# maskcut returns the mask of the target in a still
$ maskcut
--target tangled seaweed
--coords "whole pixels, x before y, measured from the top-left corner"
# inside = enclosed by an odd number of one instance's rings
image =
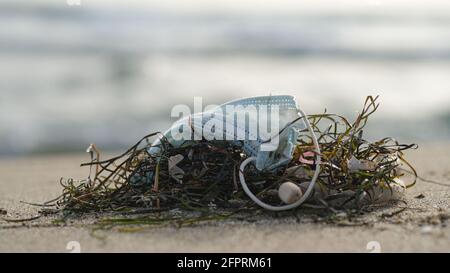
[[[238,185],[239,164],[247,158],[241,146],[226,141],[198,141],[193,145],[177,148],[172,147],[168,141],[161,137],[164,152],[157,158],[149,154],[148,150],[151,145],[151,139],[160,133],[154,133],[146,136],[124,153],[111,159],[100,160],[100,154],[94,145],[90,146],[91,161],[80,166],[89,166],[91,170],[89,177],[83,180],[61,179],[63,190],[62,195],[46,204],[55,206],[61,211],[78,213],[106,211],[159,211],[177,208],[207,212],[217,208],[233,211],[244,208],[255,207]],[[373,142],[363,139],[363,129],[366,125],[370,116],[378,109],[377,97],[368,96],[357,119],[351,123],[343,116],[325,113],[307,116],[318,138],[322,159],[316,192],[304,205],[325,204],[337,197],[346,197],[341,206],[353,201],[358,204],[364,198],[375,201],[370,198],[374,188],[382,187],[390,191],[393,184],[407,172],[414,176],[408,187],[414,185],[417,175],[413,167],[406,161],[403,151],[418,148],[415,144],[401,144],[389,137]],[[245,176],[249,187],[264,203],[281,204],[276,191],[282,182],[290,181],[300,185],[309,182],[315,167],[315,155],[313,142],[306,129],[297,140],[297,144],[292,161],[286,166],[280,167],[274,172],[261,172],[252,166],[245,170]]]

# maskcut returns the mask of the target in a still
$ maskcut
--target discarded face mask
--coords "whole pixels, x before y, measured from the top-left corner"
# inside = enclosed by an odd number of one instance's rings
[[[298,106],[293,96],[285,95],[277,96],[262,96],[236,100],[223,104],[205,112],[193,114],[183,118],[174,123],[171,128],[164,133],[163,138],[171,145],[176,148],[189,146],[200,140],[223,141],[230,141],[234,144],[242,146],[243,150],[248,158],[241,164],[240,179],[242,187],[249,197],[259,205],[269,210],[284,210],[297,207],[306,200],[313,189],[320,171],[320,152],[318,142],[306,116]],[[292,159],[298,137],[301,131],[309,130],[314,143],[316,156],[316,168],[309,187],[303,196],[296,202],[283,206],[271,206],[260,201],[247,187],[243,173],[244,167],[251,162],[255,162],[255,167],[260,171],[272,171],[281,166],[287,165]],[[164,148],[160,138],[153,143],[147,152],[157,158],[163,152]]]
[[[173,124],[171,128],[164,133],[164,138],[174,147],[186,147],[200,140],[218,140],[231,141],[237,145],[242,145],[243,149],[247,156],[256,158],[255,167],[261,171],[268,171],[273,170],[290,162],[292,158],[299,132],[308,127],[302,117],[293,96],[264,96],[235,100],[221,105],[211,110],[190,115],[179,120]],[[153,144],[148,153],[158,155],[163,149],[159,138]],[[270,132],[268,129],[270,124]]]

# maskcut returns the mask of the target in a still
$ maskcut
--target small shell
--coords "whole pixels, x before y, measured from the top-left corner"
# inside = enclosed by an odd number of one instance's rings
[[[279,197],[284,203],[289,204],[295,203],[297,201],[301,198],[303,194],[302,191],[299,186],[291,182],[284,182],[284,183],[280,185],[278,192]]]
[[[395,169],[396,175],[406,175],[407,173],[406,171],[405,173],[404,167],[405,169],[405,165],[400,158],[397,158],[396,163],[397,163],[397,167]]]
[[[350,172],[356,172],[361,170],[368,171],[374,170],[376,167],[376,163],[372,161],[366,160],[360,160],[353,156],[351,156],[353,157],[349,160],[347,165]]]
[[[406,187],[404,183],[401,179],[396,178],[394,181],[396,183],[390,183],[390,187],[386,185],[379,185],[372,187],[368,192],[368,196],[367,194],[362,202],[379,203],[383,203],[388,202],[394,200],[399,200],[403,198],[406,190]]]

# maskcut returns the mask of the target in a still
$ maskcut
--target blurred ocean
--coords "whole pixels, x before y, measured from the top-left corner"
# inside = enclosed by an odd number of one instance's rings
[[[351,116],[356,114],[367,95],[381,95],[381,106],[366,131],[373,138],[389,135],[405,141],[450,141],[450,5],[442,1],[422,1],[421,5],[413,1],[349,1],[348,6],[336,1],[327,3],[276,1],[263,2],[249,1],[245,6],[238,1],[151,1],[146,4],[134,1],[128,5],[114,1],[81,0],[81,6],[70,6],[64,1],[25,1],[3,0],[0,4],[0,156],[46,152],[83,151],[91,141],[104,149],[122,149],[132,144],[147,133],[165,129],[175,120],[170,117],[170,110],[176,104],[193,104],[193,96],[203,96],[204,104],[221,103],[234,98],[272,94],[293,94],[307,114],[326,110]]]

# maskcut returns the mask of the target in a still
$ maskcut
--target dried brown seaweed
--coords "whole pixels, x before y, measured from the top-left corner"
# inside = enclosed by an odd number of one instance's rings
[[[91,172],[88,178],[83,180],[61,179],[62,195],[47,205],[55,204],[58,210],[76,213],[107,211],[134,212],[152,212],[175,209],[181,209],[205,212],[220,210],[233,211],[254,206],[238,186],[237,179],[238,166],[246,157],[241,147],[225,141],[200,141],[186,147],[175,148],[162,138],[163,154],[157,158],[148,153],[152,138],[159,134],[155,133],[143,138],[123,154],[107,160],[100,160],[100,154],[95,146],[90,146],[91,162],[81,165],[91,167]],[[404,174],[401,168],[409,168],[414,177],[407,187],[414,185],[416,174],[414,169],[405,158],[403,152],[418,147],[414,144],[401,144],[389,137],[373,142],[363,139],[363,129],[366,125],[370,116],[378,109],[377,97],[367,97],[361,112],[354,122],[349,122],[344,116],[326,113],[311,115],[308,118],[318,138],[322,160],[318,185],[330,194],[322,198],[311,198],[309,206],[314,206],[314,202],[323,207],[329,207],[327,201],[343,193],[347,193],[346,203],[352,200],[359,200],[364,193],[370,193],[371,188],[381,185],[388,187]],[[281,204],[276,191],[280,184],[288,180],[298,184],[308,182],[315,167],[313,143],[306,130],[298,137],[298,144],[292,160],[288,166],[281,167],[274,172],[260,172],[250,167],[245,172],[248,185],[257,196],[268,203]],[[370,167],[355,169],[351,167],[353,161]],[[292,172],[293,168],[302,171],[300,176],[297,172]]]

